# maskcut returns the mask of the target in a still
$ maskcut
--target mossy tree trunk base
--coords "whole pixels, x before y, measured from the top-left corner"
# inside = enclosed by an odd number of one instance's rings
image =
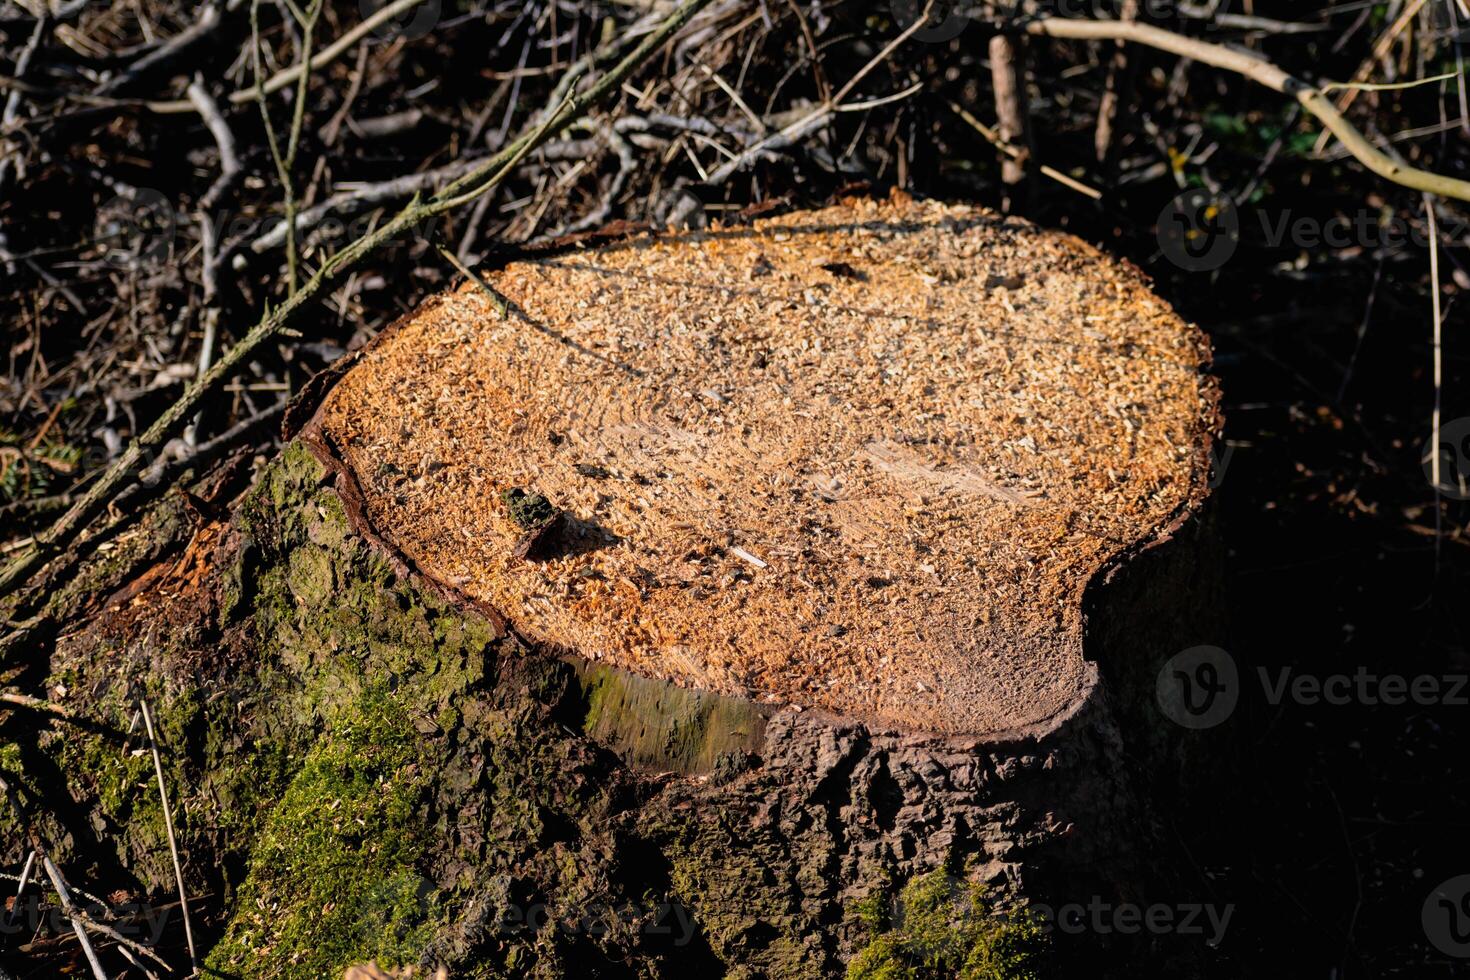
[[[185,870],[209,967],[220,975],[323,978],[359,961],[448,966],[453,976],[691,976],[831,976],[847,967],[872,974],[907,955],[900,940],[920,911],[951,917],[960,905],[911,888],[895,924],[891,901],[905,881],[938,870],[988,912],[1023,901],[1186,899],[1190,883],[1173,875],[1145,800],[1183,759],[1142,713],[1157,664],[1193,637],[1182,635],[1216,583],[1198,570],[1210,537],[1196,520],[1134,566],[1128,612],[1099,618],[1101,693],[1049,734],[1002,743],[914,735],[808,711],[773,709],[535,653],[485,613],[419,579],[357,529],[320,451],[293,441],[228,511],[211,517],[173,496],[75,580],[109,602],[85,610],[26,652],[38,666],[12,682],[61,704],[76,722],[16,709],[4,714],[5,770],[38,834],[75,885],[101,897],[120,891],[158,907],[174,901],[174,879],[151,758],[129,724],[142,697],[155,713]],[[970,963],[974,976],[1026,976],[1024,936],[974,920],[954,925],[945,963]],[[1052,960],[1085,954],[1097,973],[1192,955],[1136,937],[1093,938],[1081,953],[1052,936]],[[3,816],[6,863],[18,869],[29,849],[18,819]],[[159,953],[184,967],[179,920],[165,915]],[[0,953],[17,971],[55,946],[23,951],[10,935]]]

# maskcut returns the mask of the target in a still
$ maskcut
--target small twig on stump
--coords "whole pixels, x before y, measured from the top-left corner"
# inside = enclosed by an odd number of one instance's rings
[[[440,244],[436,243],[436,251],[469,280],[473,282],[487,294],[496,306],[499,317],[503,320],[508,318],[509,310],[509,305],[505,297],[493,288],[484,278],[461,261],[452,251]]]

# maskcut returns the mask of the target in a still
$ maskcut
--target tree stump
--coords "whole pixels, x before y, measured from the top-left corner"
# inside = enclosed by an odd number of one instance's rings
[[[92,725],[34,730],[35,714],[11,713],[8,765],[34,827],[77,883],[165,900],[174,888],[157,793],[125,727],[140,696],[158,714],[187,878],[204,903],[210,966],[236,975],[325,977],[361,960],[449,967],[452,975],[685,975],[691,967],[744,976],[823,976],[900,959],[890,901],[904,881],[938,870],[997,910],[1023,902],[1174,894],[1190,884],[1172,870],[1149,810],[1151,794],[1186,784],[1192,745],[1151,711],[1158,665],[1181,648],[1213,639],[1217,589],[1206,505],[1219,402],[1204,338],[1150,293],[1140,274],[1076,240],[981,210],[894,199],[843,203],[700,233],[565,244],[500,264],[402,319],[336,372],[301,431],[232,503],[170,499],[79,578],[100,604],[59,588],[50,614],[83,626],[61,629],[29,683]],[[956,931],[955,962],[1000,957],[1013,935]],[[1141,941],[1090,937],[1113,957],[1135,969]],[[1191,954],[1143,941],[1156,963]]]

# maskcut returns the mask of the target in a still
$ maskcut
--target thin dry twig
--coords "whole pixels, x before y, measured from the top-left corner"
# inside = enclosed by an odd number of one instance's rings
[[[19,876],[15,897],[11,907],[4,915],[4,920],[7,928],[13,923],[15,915],[19,910],[21,901],[35,866],[36,856],[36,851],[32,849],[27,852],[27,856]]]
[[[989,48],[993,89],[998,123],[996,130],[1000,142],[1016,148],[1016,154],[1002,153],[1001,180],[1008,187],[1019,184],[1024,180],[1030,149],[1029,128],[1025,100],[1024,50],[1018,42],[1002,33],[991,37]],[[1010,204],[1008,191],[1005,203]]]
[[[227,100],[234,105],[242,105],[257,100],[262,94],[270,95],[299,80],[302,74],[310,74],[330,64],[383,24],[423,4],[428,0],[395,0],[365,18],[330,45],[324,48],[309,59],[272,75],[261,83],[231,93]],[[152,101],[143,104],[150,112],[161,114],[174,114],[195,111],[192,102],[186,100]]]
[[[498,315],[502,319],[507,319],[509,311],[509,305],[505,297],[493,288],[484,278],[461,261],[452,251],[440,244],[436,244],[436,249],[454,268],[484,291],[496,306]]]
[[[72,712],[65,707],[50,701],[21,693],[7,690],[0,692],[0,704],[6,704],[56,716],[65,719],[70,719],[74,717]]]
[[[1431,423],[1431,480],[1435,496],[1435,558],[1437,570],[1443,536],[1443,510],[1440,499],[1443,492],[1441,481],[1441,430],[1443,362],[1442,357],[1442,323],[1438,239],[1434,197],[1427,193],[1423,196],[1428,225],[1432,322],[1432,369],[1433,399]]]
[[[1470,201],[1470,182],[1418,169],[1394,160],[1374,146],[1330,101],[1322,91],[1269,62],[1240,50],[1187,37],[1146,24],[1103,20],[1078,20],[1048,17],[1027,23],[1026,30],[1033,35],[1080,40],[1121,40],[1138,43],[1240,74],[1267,87],[1295,98],[1307,112],[1313,114],[1369,170],[1388,180],[1412,189]]]
[[[1337,99],[1336,106],[1339,111],[1347,111],[1362,90],[1358,83],[1366,82],[1373,71],[1373,67],[1385,58],[1397,37],[1403,32],[1426,4],[1427,0],[1409,0],[1393,23],[1377,39],[1370,54],[1362,63],[1351,79],[1352,85]],[[1316,149],[1316,153],[1322,153],[1328,134],[1324,133]]]
[[[301,31],[299,71],[296,76],[297,83],[286,147],[282,150],[271,118],[260,60],[259,0],[252,0],[251,13],[252,63],[257,81],[255,93],[267,140],[284,198],[287,293],[293,296],[298,286],[298,252],[296,240],[297,200],[293,175],[305,116],[306,98],[311,76],[310,70],[315,32],[322,8],[322,0],[312,0],[304,11],[289,5]]]
[[[1128,73],[1128,61],[1126,47],[1122,42],[1115,42],[1115,49],[1109,62],[1099,102],[1094,139],[1094,151],[1097,163],[1105,165],[1109,162],[1112,150],[1115,119],[1121,99],[1119,92],[1122,77]],[[1122,22],[1136,21],[1139,13],[1139,0],[1124,0],[1119,15]]]
[[[42,865],[59,897],[64,913],[71,922],[75,934],[96,980],[109,980],[100,962],[87,934],[87,923],[73,903],[65,882],[56,866],[45,852],[41,851]]]
[[[913,23],[889,42],[836,92],[807,113],[776,132],[764,136],[709,173],[705,180],[708,185],[720,185],[736,173],[747,168],[760,159],[766,159],[776,150],[791,146],[825,124],[837,113],[843,111],[845,99],[871,72],[890,58],[895,51],[926,25],[935,0],[929,0]]]
[[[110,925],[96,920],[85,909],[77,908],[74,913],[86,929],[114,941],[120,949],[150,959],[167,971],[171,971],[170,965],[145,945],[124,935]],[[98,905],[105,908],[105,904],[98,901]],[[80,889],[76,889],[80,894],[87,895]],[[132,960],[132,956],[127,957]]]
[[[1019,159],[1022,155],[1022,150],[1003,140],[995,129],[986,125],[956,102],[949,100],[946,105],[958,116],[1004,153]],[[1037,169],[1043,174],[1067,187],[1095,200],[1102,198],[1102,192],[1048,165],[1040,164]]]
[[[196,213],[201,243],[201,279],[203,288],[201,322],[202,334],[196,369],[199,376],[207,372],[213,360],[220,312],[217,301],[220,258],[215,226],[209,212],[229,190],[240,176],[242,169],[235,147],[234,137],[216,102],[205,88],[197,75],[188,88],[188,94],[216,143],[220,157],[221,174],[200,200]],[[186,430],[185,441],[193,445],[202,421],[201,412]]]
[[[199,963],[193,935],[186,890],[183,877],[169,801],[155,732],[148,704],[145,698],[140,698],[139,703],[148,738],[156,775],[172,862],[176,880],[187,945],[189,951],[192,970],[196,975],[199,970]]]

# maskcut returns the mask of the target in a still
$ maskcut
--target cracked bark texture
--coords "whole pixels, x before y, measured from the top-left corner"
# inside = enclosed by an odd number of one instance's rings
[[[739,738],[721,743],[741,707],[701,704],[703,695],[534,653],[492,616],[423,581],[352,523],[339,468],[297,440],[229,508],[213,515],[173,495],[78,577],[95,593],[110,576],[113,596],[55,631],[28,678],[87,724],[43,723],[22,710],[5,714],[5,770],[72,882],[97,894],[121,889],[166,904],[174,885],[150,761],[126,730],[138,696],[148,696],[158,718],[189,885],[205,912],[209,966],[230,976],[337,976],[351,962],[443,963],[462,976],[681,976],[696,968],[734,977],[838,975],[865,940],[850,911],[859,900],[941,866],[985,886],[994,901],[1172,900],[1198,895],[1188,874],[1177,874],[1147,799],[1179,787],[1194,768],[1146,709],[1156,665],[1198,630],[1213,589],[1206,522],[1192,518],[1093,597],[1092,609],[1107,608],[1090,652],[1103,672],[1095,698],[1048,736],[1001,744],[903,734],[809,711],[749,712]],[[1194,951],[1158,939],[1053,937],[1058,962],[1081,956],[1095,968],[1192,962]],[[24,859],[17,820],[5,817],[6,861]],[[1110,588],[1121,588],[1127,615],[1109,607]]]

